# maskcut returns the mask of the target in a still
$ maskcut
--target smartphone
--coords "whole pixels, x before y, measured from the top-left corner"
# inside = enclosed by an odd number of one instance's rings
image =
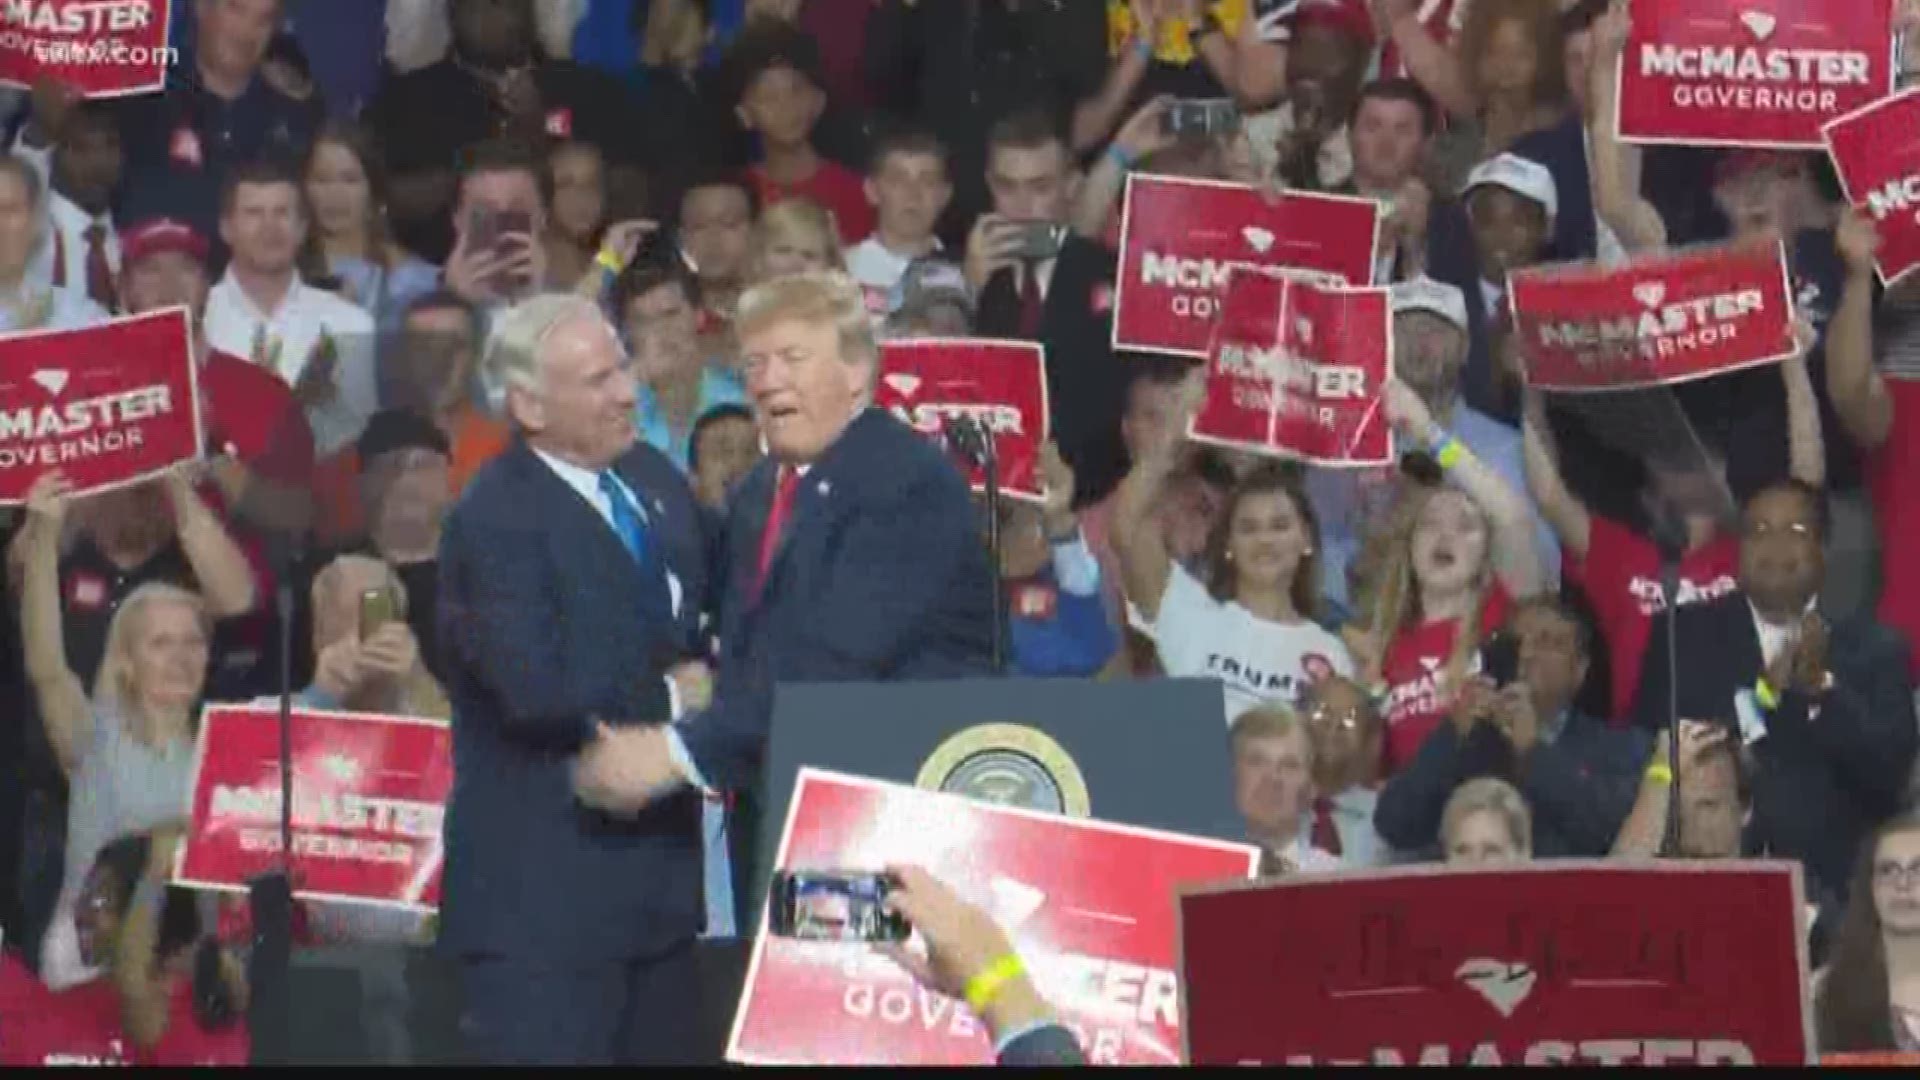
[[[1038,262],[1049,260],[1058,256],[1064,244],[1068,231],[1065,227],[1046,222],[1026,222],[1018,224],[1020,244],[1015,254],[1023,261]]]
[[[362,640],[368,639],[384,625],[400,617],[397,594],[389,588],[367,589],[361,593],[359,605],[359,635]]]
[[[1518,640],[1509,633],[1503,631],[1494,633],[1483,645],[1481,651],[1482,673],[1498,687],[1504,688],[1517,680],[1519,659]]]
[[[1183,99],[1174,101],[1164,114],[1164,129],[1169,135],[1216,137],[1230,134],[1238,127],[1239,115],[1231,99]]]
[[[466,221],[465,238],[470,251],[492,250],[498,242],[501,232],[498,216],[491,207],[484,205],[476,205],[469,210]]]
[[[499,246],[500,240],[510,236],[519,236],[531,242],[532,226],[531,214],[523,210],[502,210],[493,215],[497,231],[494,246]]]
[[[907,939],[912,931],[904,916],[885,908],[884,901],[896,883],[890,874],[878,873],[827,871],[775,871],[769,891],[769,929],[774,936],[813,941],[866,942],[899,942]]]

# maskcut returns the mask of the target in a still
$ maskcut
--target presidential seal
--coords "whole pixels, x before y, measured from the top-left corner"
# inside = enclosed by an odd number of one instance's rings
[[[916,786],[926,789],[961,794],[988,803],[1080,817],[1090,816],[1090,801],[1085,779],[1076,762],[1057,741],[1035,728],[1011,723],[988,723],[967,728],[949,737],[930,754],[917,775]]]

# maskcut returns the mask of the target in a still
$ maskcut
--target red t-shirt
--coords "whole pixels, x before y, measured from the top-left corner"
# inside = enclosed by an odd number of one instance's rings
[[[97,979],[58,993],[49,989],[14,955],[0,956],[0,1067],[32,1067],[63,1065],[119,1065],[132,1063],[131,1049],[121,1036],[118,998],[109,979]]]
[[[1920,562],[1910,557],[1905,549],[1920,529],[1920,483],[1915,470],[1920,467],[1920,381],[1894,378],[1885,380],[1894,415],[1886,441],[1867,458],[1866,471],[1882,553],[1882,588],[1878,612],[1880,621],[1906,635],[1910,646],[1910,673],[1920,678]]]
[[[1443,721],[1452,702],[1455,688],[1443,686],[1445,669],[1452,654],[1459,627],[1457,619],[1432,620],[1399,632],[1387,646],[1382,671],[1387,697],[1382,713],[1386,728],[1383,744],[1383,777],[1391,777],[1412,760],[1422,742]],[[1502,626],[1512,605],[1504,585],[1497,580],[1485,595],[1480,614],[1480,630],[1483,637]],[[1478,671],[1479,661],[1477,653],[1469,661],[1468,672]]]
[[[132,1047],[123,1036],[117,991],[110,979],[97,979],[63,991],[51,991],[13,955],[0,958],[0,1067],[76,1065],[239,1066],[247,1065],[251,1042],[243,1021],[217,1033],[202,1030],[193,1013],[191,979],[176,978],[171,989],[168,1028],[157,1045],[145,1053]]]
[[[798,184],[780,185],[771,180],[761,166],[751,167],[748,174],[764,207],[790,199],[803,198],[815,202],[832,214],[843,247],[852,247],[872,233],[875,226],[874,210],[867,200],[863,178],[835,162],[822,160],[812,176]]]
[[[1612,676],[1611,705],[1616,722],[1624,722],[1632,712],[1653,617],[1665,608],[1660,579],[1661,560],[1656,545],[1620,523],[1598,516],[1592,516],[1587,557],[1577,561],[1570,552],[1563,555],[1563,575],[1581,585],[1594,609],[1599,630],[1608,645]],[[1681,558],[1677,600],[1681,606],[1714,600],[1738,589],[1739,542],[1735,537],[1722,534]]]

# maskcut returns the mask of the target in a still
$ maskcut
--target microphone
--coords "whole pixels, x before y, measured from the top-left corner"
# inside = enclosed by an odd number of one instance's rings
[[[974,467],[985,469],[994,452],[993,442],[975,418],[963,416],[949,416],[943,422],[943,434],[949,449],[959,455]]]
[[[943,422],[943,434],[949,450],[981,470],[985,481],[987,543],[989,564],[992,569],[990,610],[992,614],[990,646],[990,661],[995,675],[1005,674],[1006,666],[1006,595],[998,576],[1000,537],[1001,494],[995,445],[992,436],[977,419],[967,416],[949,416]]]

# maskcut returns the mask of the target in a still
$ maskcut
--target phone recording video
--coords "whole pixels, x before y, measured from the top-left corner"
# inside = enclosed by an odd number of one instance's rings
[[[1016,252],[1017,257],[1026,262],[1042,262],[1057,257],[1064,245],[1068,230],[1064,227],[1048,222],[1026,222],[1019,224],[1019,246]]]
[[[1504,630],[1491,635],[1481,648],[1482,674],[1501,689],[1519,680],[1519,642],[1515,636]]]
[[[1172,102],[1164,114],[1164,129],[1167,134],[1179,137],[1217,137],[1231,134],[1238,127],[1239,115],[1231,99],[1215,99],[1183,99]]]
[[[810,941],[865,942],[901,942],[910,937],[911,929],[903,916],[886,908],[884,902],[896,882],[890,875],[879,873],[816,871],[775,871],[769,891],[769,931],[775,936]]]
[[[379,588],[362,591],[359,605],[359,636],[363,641],[373,636],[382,626],[399,618],[400,614],[397,594],[391,588]]]

